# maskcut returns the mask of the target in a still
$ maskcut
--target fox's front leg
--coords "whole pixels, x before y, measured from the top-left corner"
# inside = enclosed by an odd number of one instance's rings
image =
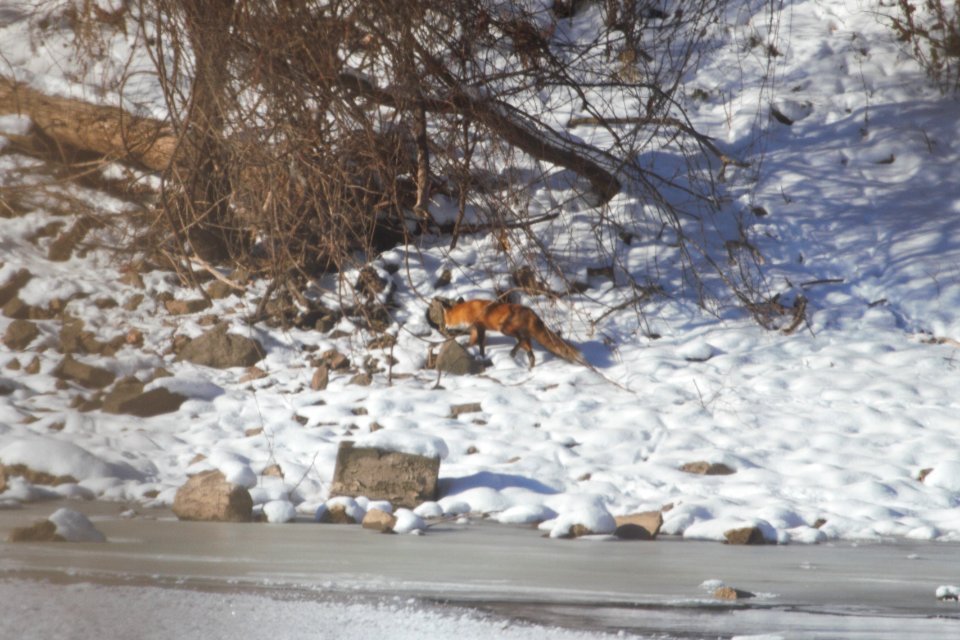
[[[485,349],[484,345],[485,341],[485,328],[481,325],[476,324],[471,327],[469,346],[479,345],[479,351],[481,358],[485,358]]]

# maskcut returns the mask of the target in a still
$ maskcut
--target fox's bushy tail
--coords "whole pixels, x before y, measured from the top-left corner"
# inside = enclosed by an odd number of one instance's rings
[[[586,366],[590,366],[580,351],[574,346],[565,340],[559,335],[551,330],[537,317],[536,330],[532,337],[551,353],[569,362]]]

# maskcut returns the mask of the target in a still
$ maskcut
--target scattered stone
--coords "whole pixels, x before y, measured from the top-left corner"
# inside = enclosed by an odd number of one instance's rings
[[[926,468],[920,470],[918,474],[918,482],[924,482],[927,477],[935,468],[930,467]]]
[[[191,477],[184,485],[179,488],[174,499],[173,512],[180,520],[247,522],[252,520],[253,501],[248,490],[241,486],[227,482],[221,471],[211,470]]]
[[[24,303],[19,297],[15,296],[3,306],[3,312],[6,317],[14,319],[43,319],[47,314],[37,307]]]
[[[636,540],[655,540],[663,523],[662,513],[656,510],[646,512],[615,517],[616,527],[614,533],[619,539]]]
[[[117,383],[114,387],[103,399],[102,408],[107,413],[131,415],[145,418],[177,411],[188,398],[182,395],[170,391],[164,387],[159,387],[143,392],[144,384],[132,378]]]
[[[136,293],[129,296],[123,304],[123,308],[127,311],[135,311],[140,305],[144,299],[144,294]]]
[[[113,372],[96,366],[86,364],[78,361],[68,354],[58,365],[53,372],[54,376],[64,381],[71,381],[87,388],[96,389],[103,388],[114,382],[116,376]]]
[[[245,367],[252,366],[265,357],[264,349],[258,341],[244,336],[228,333],[228,325],[222,324],[195,339],[191,340],[179,349],[178,354],[180,359],[202,365],[221,369],[240,366]]]
[[[362,523],[362,528],[378,531],[382,533],[392,533],[398,519],[392,514],[379,509],[374,508],[367,511]]]
[[[715,590],[713,594],[716,599],[728,601],[733,601],[757,597],[753,593],[727,586],[721,586]]]
[[[321,362],[327,365],[332,370],[340,370],[350,368],[350,361],[348,357],[342,354],[337,349],[331,349],[321,354]]]
[[[262,476],[284,478],[284,474],[280,465],[275,463],[264,468],[261,474]]]
[[[63,322],[60,333],[60,351],[65,354],[100,354],[105,346],[97,340],[93,332],[87,331],[82,320],[71,316],[65,316]]]
[[[377,337],[368,342],[367,347],[368,350],[373,350],[378,349],[383,350],[387,350],[395,346],[396,342],[396,337],[390,334],[384,334]]]
[[[255,428],[249,428],[244,431],[244,437],[255,437],[260,435],[264,432],[262,427],[257,427]]]
[[[822,518],[817,518],[813,525],[813,528],[818,529],[822,528],[827,522],[826,518]]]
[[[760,528],[754,526],[728,530],[723,533],[727,544],[736,545],[762,545],[769,544]]]
[[[722,463],[711,463],[704,461],[698,461],[683,464],[680,468],[681,471],[688,473],[700,475],[730,475],[736,473],[736,470]]]
[[[20,269],[9,278],[6,283],[0,285],[0,306],[4,306],[16,297],[21,288],[28,283],[33,275],[26,269]]]
[[[424,501],[436,499],[440,459],[370,447],[354,447],[351,441],[342,441],[339,448],[330,492],[330,496],[365,496],[372,500],[386,500],[397,506],[412,508]]]
[[[437,357],[435,367],[438,371],[454,375],[475,374],[482,373],[484,368],[483,363],[476,360],[469,354],[467,350],[454,339],[449,339],[443,344]]]
[[[145,284],[141,275],[138,271],[131,267],[131,268],[124,273],[119,279],[120,283],[139,289],[145,289]]]
[[[359,273],[358,278],[354,286],[356,292],[372,298],[386,290],[388,286],[388,281],[380,276],[375,268],[368,265],[362,268]]]
[[[232,286],[220,280],[214,280],[206,289],[207,295],[212,299],[222,299],[234,294],[237,291]]]
[[[456,419],[461,415],[472,413],[477,413],[482,411],[481,404],[477,402],[472,403],[466,403],[451,406],[450,418]]]
[[[185,315],[195,313],[208,308],[212,305],[209,300],[204,298],[188,300],[181,300],[175,299],[166,301],[164,305],[167,311],[172,315]]]
[[[18,351],[26,348],[39,334],[39,330],[35,323],[28,320],[20,319],[15,319],[8,327],[3,338],[3,342],[9,349]]]
[[[353,385],[362,386],[369,386],[373,381],[372,375],[368,372],[360,372],[351,377],[347,384]]]
[[[40,361],[38,356],[34,356],[34,357],[24,368],[24,372],[31,375],[35,375],[39,373],[41,368]]]
[[[21,370],[22,366],[21,362],[17,358],[13,358],[6,363],[5,368],[10,370],[17,371]]]
[[[249,366],[246,370],[244,374],[239,381],[241,384],[264,378],[268,375],[267,372],[256,366]]]
[[[16,528],[12,530],[9,536],[8,541],[12,543],[23,542],[64,542],[67,540],[57,533],[57,528],[55,524],[49,520],[41,520],[30,526]]]
[[[326,389],[329,383],[329,367],[323,363],[322,365],[318,366],[314,372],[311,382],[310,388],[315,391],[324,390]]]

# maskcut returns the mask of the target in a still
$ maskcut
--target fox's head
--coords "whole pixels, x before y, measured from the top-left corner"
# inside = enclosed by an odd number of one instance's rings
[[[443,297],[435,297],[432,300],[426,312],[426,320],[430,326],[446,336],[447,334],[445,324],[445,312],[452,307],[464,301],[462,297],[455,300]]]

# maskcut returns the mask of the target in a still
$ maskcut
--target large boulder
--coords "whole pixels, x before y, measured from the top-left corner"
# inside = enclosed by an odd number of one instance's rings
[[[244,487],[228,482],[220,471],[212,470],[195,475],[179,488],[174,499],[173,512],[180,520],[205,521],[248,522],[252,520],[253,501],[249,491]]]
[[[436,360],[436,369],[441,372],[456,375],[475,374],[482,373],[484,369],[483,363],[473,358],[467,350],[454,339],[448,339],[442,346]]]
[[[221,369],[235,367],[249,367],[260,361],[266,355],[260,341],[240,335],[228,333],[228,324],[221,324],[213,329],[190,341],[180,349],[178,354],[180,359],[202,365]]]
[[[436,500],[440,457],[426,456],[373,447],[355,447],[351,441],[343,441],[339,448],[330,492],[330,496],[364,496],[373,500],[387,500],[395,506],[412,508],[423,502]]]
[[[657,537],[663,522],[662,512],[658,511],[650,511],[623,516],[615,516],[616,528],[614,533],[619,539],[636,540],[652,540]]]

